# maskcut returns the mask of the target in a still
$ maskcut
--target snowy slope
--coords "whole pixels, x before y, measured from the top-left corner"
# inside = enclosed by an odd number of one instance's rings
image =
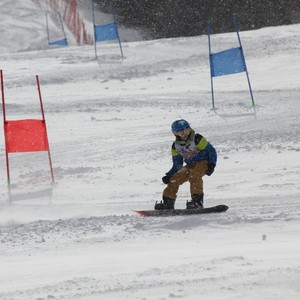
[[[17,0],[13,1],[9,0],[0,0],[0,31],[1,35],[0,44],[0,53],[12,53],[24,51],[49,49],[47,36],[46,13],[48,13],[48,19],[50,39],[52,41],[60,40],[64,37],[58,15],[53,12],[44,0]],[[93,36],[93,28],[91,0],[87,4],[85,0],[80,0],[78,3],[78,12],[83,19],[84,17],[85,27],[90,35]],[[132,41],[141,40],[147,35],[143,32],[120,26],[119,30],[121,41]],[[69,45],[76,45],[76,39],[65,23],[64,28]],[[107,18],[112,16],[107,16],[98,12],[96,15],[97,24],[102,24]]]
[[[0,53],[13,53],[23,51],[42,49],[48,49],[47,29],[46,22],[46,12],[51,13],[48,6],[43,1],[35,0],[18,0],[14,1],[6,0],[1,0],[0,5],[0,26],[1,37],[0,44]],[[54,24],[51,20],[51,15],[49,19],[50,35],[59,39],[63,38],[62,32],[59,24]],[[69,44],[74,45],[76,44],[76,40],[70,31],[65,27],[66,34]]]
[[[211,111],[210,86],[206,36],[130,43],[124,43],[125,60],[120,61],[117,45],[99,45],[99,61],[95,62],[93,46],[19,52],[21,45],[3,44],[0,59],[4,77],[7,117],[11,119],[40,117],[34,74],[40,77],[56,183],[51,186],[46,153],[10,154],[12,184],[9,190],[6,183],[5,154],[3,136],[0,145],[0,242],[0,299],[70,299],[74,300],[109,299],[299,299],[300,260],[299,185],[300,166],[299,129],[300,24],[245,32],[240,32],[257,106],[255,112],[252,107],[244,73],[215,80],[217,111]],[[185,118],[217,148],[219,157],[215,175],[205,178],[205,206],[223,203],[231,206],[227,213],[215,215],[153,219],[136,216],[131,209],[152,208],[156,200],[160,200],[163,187],[161,177],[171,167],[170,148],[173,139],[169,125],[177,118]],[[236,45],[236,36],[232,33],[213,36],[213,49],[217,51]],[[190,196],[186,185],[180,190],[176,207],[183,207]],[[22,36],[30,35],[25,29]]]

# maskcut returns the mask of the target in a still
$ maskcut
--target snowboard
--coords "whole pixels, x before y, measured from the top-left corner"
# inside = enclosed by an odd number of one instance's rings
[[[193,215],[203,214],[214,213],[218,213],[225,212],[227,211],[229,207],[225,205],[218,205],[216,206],[199,209],[184,209],[164,210],[133,210],[140,215],[147,217],[161,217],[172,216]]]

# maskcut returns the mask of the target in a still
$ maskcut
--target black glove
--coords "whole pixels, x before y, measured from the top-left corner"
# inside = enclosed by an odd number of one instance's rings
[[[216,165],[214,164],[210,164],[209,163],[208,168],[206,172],[206,175],[211,176],[213,173]]]
[[[169,183],[172,176],[168,175],[164,175],[166,176],[162,177],[162,180],[164,184],[168,184]]]

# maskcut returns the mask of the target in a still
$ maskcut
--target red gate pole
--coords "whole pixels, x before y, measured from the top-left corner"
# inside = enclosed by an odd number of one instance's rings
[[[50,152],[49,140],[48,139],[46,123],[45,118],[43,106],[41,92],[39,80],[38,75],[36,75],[36,82],[37,84],[39,97],[41,109],[42,117],[43,122],[45,122],[45,133],[47,141],[48,155],[49,162],[51,175],[52,181],[54,184],[54,175],[53,170],[51,157]]]
[[[4,71],[0,70],[1,82],[1,89],[2,101],[3,113],[4,131],[4,135],[6,135],[6,131],[5,129],[7,121],[6,120],[6,111],[5,106],[4,91],[4,87],[3,72]],[[10,176],[9,163],[9,159],[7,149],[6,136],[5,138],[5,144],[6,160],[7,176],[7,180],[9,186],[10,184]]]

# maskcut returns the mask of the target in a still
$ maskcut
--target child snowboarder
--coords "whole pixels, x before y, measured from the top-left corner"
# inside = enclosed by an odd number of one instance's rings
[[[175,136],[175,141],[172,145],[172,154],[173,166],[161,180],[168,186],[164,189],[161,203],[156,202],[154,209],[156,210],[173,209],[179,188],[183,183],[189,181],[190,185],[191,201],[187,201],[186,206],[187,209],[192,209],[203,208],[203,182],[202,177],[205,175],[211,176],[214,171],[217,160],[217,154],[214,148],[203,136],[198,133],[195,133],[186,120],[181,119],[174,122],[171,127],[172,131]],[[183,166],[183,162],[185,162],[186,166]]]

